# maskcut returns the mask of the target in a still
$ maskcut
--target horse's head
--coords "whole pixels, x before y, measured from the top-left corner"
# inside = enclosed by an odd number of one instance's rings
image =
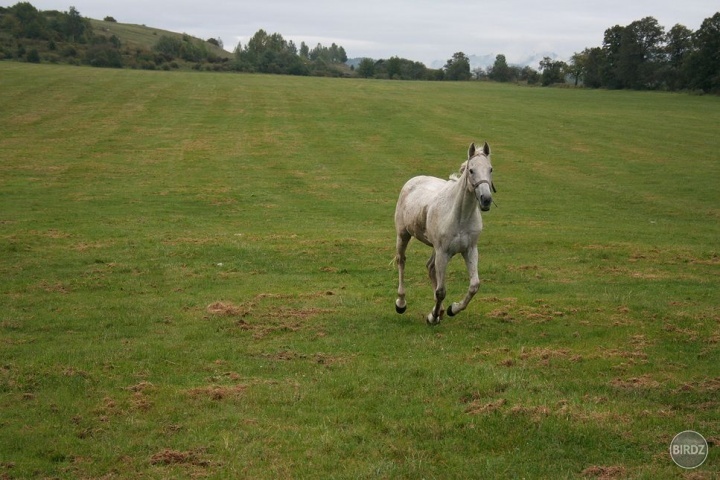
[[[470,146],[468,153],[468,159],[465,166],[465,172],[467,180],[468,189],[474,193],[479,202],[482,211],[488,211],[493,203],[492,193],[497,191],[496,190],[492,180],[492,167],[490,159],[490,146],[485,142],[482,148],[477,148],[473,142]]]

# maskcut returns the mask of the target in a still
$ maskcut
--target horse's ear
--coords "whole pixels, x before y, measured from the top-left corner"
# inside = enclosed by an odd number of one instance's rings
[[[476,148],[474,142],[470,145],[468,152],[468,159],[472,158],[475,154]]]
[[[486,156],[490,155],[490,147],[487,142],[485,142],[483,148],[483,152]]]

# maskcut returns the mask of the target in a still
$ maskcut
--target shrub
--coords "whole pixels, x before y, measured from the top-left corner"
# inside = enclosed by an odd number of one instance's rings
[[[38,50],[33,48],[28,52],[27,57],[26,56],[28,62],[33,63],[40,63],[40,56]]]

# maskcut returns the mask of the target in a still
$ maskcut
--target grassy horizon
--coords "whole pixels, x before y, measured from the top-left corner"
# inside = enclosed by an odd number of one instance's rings
[[[717,126],[720,122],[720,98],[661,93],[533,88],[478,82],[413,82],[99,69],[0,62],[0,304],[0,477],[230,478],[687,478],[668,456],[669,443],[678,432],[693,428],[717,443],[720,376],[718,289],[720,204]],[[408,313],[396,316],[393,211],[401,185],[416,174],[446,177],[463,162],[469,143],[487,140],[492,147],[498,207],[483,215],[485,229],[479,243],[481,288],[468,310],[432,329],[424,324],[433,300],[423,265],[431,252],[413,241],[407,254]],[[468,287],[463,264],[455,258],[449,271],[448,300],[456,301]],[[694,478],[716,478],[720,470],[716,447]]]

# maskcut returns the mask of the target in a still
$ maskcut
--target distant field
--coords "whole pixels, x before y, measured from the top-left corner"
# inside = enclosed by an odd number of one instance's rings
[[[718,478],[720,457],[714,445],[704,465],[689,473],[674,465],[667,450],[675,434],[692,428],[717,446],[720,402],[720,98],[637,92],[534,88],[475,82],[402,82],[200,73],[115,70],[0,62],[0,478],[569,478]],[[393,211],[400,186],[414,174],[448,175],[458,169],[471,141],[487,141],[492,145],[498,207],[483,215],[485,226],[480,242],[482,287],[469,309],[431,329],[424,323],[433,301],[424,266],[430,250],[416,243],[408,251],[408,313],[396,316]],[[457,301],[468,285],[462,261],[455,259],[449,273],[448,298]]]

